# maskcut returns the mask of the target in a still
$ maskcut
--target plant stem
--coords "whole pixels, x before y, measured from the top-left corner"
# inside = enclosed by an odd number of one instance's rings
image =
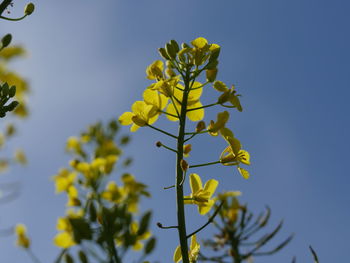
[[[2,15],[2,14],[5,10],[12,2],[12,0],[3,0],[3,1],[0,5],[0,15]]]
[[[177,139],[178,138],[174,135],[160,129],[153,126],[149,124],[147,124],[147,126],[162,133],[167,135],[173,138]]]
[[[181,166],[181,162],[183,158],[183,148],[185,137],[185,131],[186,115],[187,103],[190,86],[189,70],[187,70],[184,80],[185,88],[183,94],[180,117],[179,126],[179,131],[177,139],[177,156],[176,167],[177,165],[176,174],[176,190],[177,208],[178,230],[179,237],[182,257],[183,263],[189,263],[188,248],[186,229],[185,212],[184,208],[183,191],[183,186],[182,184],[184,176],[184,173]]]
[[[194,165],[189,166],[189,168],[192,168],[205,166],[217,164],[222,162],[218,161],[214,161],[216,162],[211,162],[202,164]]]

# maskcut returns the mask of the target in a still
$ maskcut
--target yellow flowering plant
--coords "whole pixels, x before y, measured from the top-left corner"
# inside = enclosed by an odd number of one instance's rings
[[[158,50],[163,60],[155,60],[146,70],[146,77],[153,82],[146,88],[143,94],[143,100],[137,101],[131,107],[132,111],[123,113],[119,118],[119,122],[123,125],[131,125],[130,131],[135,132],[141,127],[148,127],[175,139],[176,147],[170,147],[161,142],[157,142],[157,146],[170,150],[176,154],[176,176],[175,185],[167,188],[175,188],[176,192],[177,216],[177,226],[167,227],[158,222],[158,226],[162,228],[176,228],[178,232],[180,245],[175,251],[173,259],[176,263],[181,261],[185,263],[196,262],[199,251],[199,245],[188,249],[188,239],[192,238],[191,244],[196,241],[196,234],[210,223],[223,205],[224,200],[215,205],[215,191],[219,183],[217,179],[209,179],[203,187],[201,177],[196,173],[192,173],[188,176],[192,193],[184,196],[184,186],[187,181],[186,174],[189,169],[210,165],[221,164],[227,166],[236,166],[239,172],[245,179],[249,178],[249,172],[240,165],[250,165],[250,157],[247,151],[243,150],[240,142],[226,125],[230,115],[227,109],[235,109],[242,111],[240,97],[234,86],[228,88],[223,82],[216,80],[218,69],[218,59],[221,47],[216,44],[210,44],[203,36],[193,40],[190,45],[183,43],[180,47],[174,39]],[[199,134],[208,134],[212,136],[220,135],[228,144],[216,161],[199,164],[190,164],[183,159],[188,156],[194,145],[187,142]],[[208,223],[188,235],[187,231],[184,204],[196,205],[200,215],[210,215]],[[168,120],[178,123],[178,134],[154,126],[161,115],[165,115]],[[206,109],[215,106],[225,107],[225,111],[218,113],[217,121],[211,120],[207,128],[204,119]],[[217,100],[207,105],[203,105],[201,98],[210,87],[219,92]],[[193,122],[197,125],[194,131],[188,130],[187,120]],[[208,214],[214,206],[216,208],[212,215]]]
[[[55,183],[56,193],[67,193],[67,214],[57,220],[57,228],[58,232],[54,239],[54,244],[63,249],[56,262],[60,261],[63,257],[69,260],[74,258],[70,251],[71,247],[80,247],[78,254],[79,258],[83,257],[87,259],[96,255],[95,250],[104,251],[100,256],[102,261],[121,263],[126,252],[130,249],[143,252],[141,258],[151,253],[155,245],[155,240],[148,228],[151,215],[150,211],[139,216],[139,202],[143,196],[149,197],[147,186],[137,181],[134,176],[125,172],[121,177],[122,185],[109,179],[117,162],[121,162],[122,149],[114,141],[119,128],[115,120],[105,126],[100,123],[91,126],[79,136],[68,138],[65,149],[75,157],[70,163],[70,167],[61,169],[53,178]],[[123,146],[128,143],[129,138],[125,136],[119,139],[119,145]],[[122,166],[127,167],[131,159],[125,159]]]

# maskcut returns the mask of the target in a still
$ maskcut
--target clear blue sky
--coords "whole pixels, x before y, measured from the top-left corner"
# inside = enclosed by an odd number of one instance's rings
[[[222,46],[218,78],[227,83],[234,83],[242,94],[243,113],[232,112],[232,127],[252,157],[251,179],[246,181],[226,167],[214,167],[197,171],[204,177],[220,179],[222,190],[242,190],[242,198],[254,211],[259,212],[267,203],[272,209],[273,223],[284,217],[285,223],[280,239],[293,232],[297,235],[286,249],[273,257],[257,259],[257,263],[271,263],[290,262],[293,255],[297,256],[297,262],[312,262],[308,249],[309,243],[316,249],[322,262],[344,262],[348,257],[350,229],[348,157],[350,126],[349,120],[350,68],[349,2],[344,0],[282,0],[162,1],[158,0],[138,1],[45,0],[36,2],[36,12],[24,21],[17,23],[0,22],[0,34],[12,32],[16,43],[23,43],[31,53],[27,59],[16,62],[13,66],[30,80],[32,91],[30,101],[31,117],[20,125],[20,133],[13,146],[23,146],[29,157],[29,165],[25,168],[13,168],[1,181],[21,181],[23,194],[15,201],[1,206],[0,225],[7,226],[14,222],[22,222],[28,225],[34,249],[44,262],[51,262],[58,250],[52,246],[52,238],[55,234],[56,218],[64,213],[65,197],[54,195],[54,187],[49,178],[68,162],[69,157],[64,154],[64,144],[68,136],[77,134],[90,123],[117,117],[129,109],[133,101],[140,99],[143,90],[150,83],[145,78],[145,67],[158,57],[156,49],[172,38],[185,43],[201,35]],[[152,199],[144,202],[144,207],[155,207],[154,222],[175,223],[174,193],[161,190],[173,182],[174,159],[172,155],[154,147],[154,142],[164,137],[146,129],[142,129],[135,134],[125,154],[134,156],[135,161],[131,171],[142,181],[151,185]],[[153,232],[159,237],[157,252],[151,258],[171,263],[172,252],[177,244],[177,233],[154,228]],[[31,262],[26,255],[13,246],[13,238],[0,238],[0,262]],[[222,150],[224,144],[199,139],[193,162],[210,161]],[[204,220],[196,216],[189,226],[192,230]],[[17,0],[13,16],[25,5],[25,1]],[[195,208],[188,208],[189,215],[195,216]],[[212,232],[208,229],[203,236]]]

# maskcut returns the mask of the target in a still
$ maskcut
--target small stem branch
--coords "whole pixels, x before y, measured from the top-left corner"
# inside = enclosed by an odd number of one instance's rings
[[[176,228],[177,230],[178,226],[164,226],[159,222],[158,221],[157,225],[159,228],[164,229],[169,229]]]
[[[34,263],[41,263],[41,262],[38,258],[32,251],[31,249],[27,249],[27,251],[30,257]]]
[[[189,166],[189,168],[193,168],[198,167],[207,166],[217,164],[222,162],[219,161],[214,161],[216,162],[211,162],[202,164],[194,165]]]
[[[225,201],[222,201],[213,214],[203,226],[199,228],[195,231],[188,235],[187,234],[187,238],[189,238],[193,235],[201,231],[202,230],[211,223],[212,223],[214,219],[220,210],[223,205]]]
[[[173,152],[177,153],[178,152],[174,149],[172,149],[172,148],[167,146],[163,144],[161,144],[161,147],[163,147]]]
[[[5,20],[12,21],[19,21],[24,19],[27,15],[25,15],[19,18],[10,18],[2,16],[0,16],[0,18]]]
[[[175,185],[173,185],[171,186],[165,187],[162,189],[167,190],[175,187]]]
[[[205,108],[214,106],[218,104],[219,103],[214,103],[212,104],[206,105],[199,107],[187,109],[187,113],[188,112],[196,110]]]
[[[167,135],[173,138],[177,139],[178,137],[172,134],[160,129],[153,126],[149,124],[147,124],[147,126],[162,133]]]
[[[160,110],[158,111],[166,115],[168,115],[173,117],[178,118],[178,116],[164,111]]]

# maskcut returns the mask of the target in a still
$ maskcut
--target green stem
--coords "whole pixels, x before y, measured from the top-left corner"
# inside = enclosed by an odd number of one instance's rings
[[[178,137],[174,135],[160,129],[153,126],[149,124],[147,124],[147,126],[162,133],[167,135],[173,138],[177,139]]]
[[[167,146],[163,144],[161,146],[167,149],[176,153],[177,153],[177,151],[173,149],[172,148]]]
[[[183,187],[182,183],[184,178],[184,173],[181,166],[181,161],[183,158],[183,148],[185,137],[185,131],[186,115],[187,103],[190,86],[189,70],[187,70],[186,75],[184,79],[185,88],[182,101],[180,118],[179,127],[179,131],[177,139],[177,160],[176,167],[177,165],[176,174],[176,193],[177,209],[178,231],[182,257],[183,263],[189,263],[188,248],[186,229],[185,213],[183,195]]]
[[[202,164],[194,165],[189,166],[189,168],[192,168],[205,166],[217,164],[222,162],[218,161],[214,161],[216,162],[211,162]]]
[[[0,15],[2,15],[2,14],[6,9],[12,2],[12,0],[3,0],[1,4],[0,5]]]
[[[0,18],[5,20],[12,21],[19,21],[24,19],[27,15],[25,15],[19,18],[10,18],[2,16],[0,16]]]
[[[35,255],[32,251],[31,249],[27,249],[27,251],[29,255],[34,263],[41,263],[41,262]]]
[[[166,115],[168,115],[173,117],[178,118],[178,116],[164,111],[160,110],[158,111]]]
[[[214,213],[203,226],[199,228],[195,231],[188,235],[187,238],[189,238],[193,235],[201,231],[202,230],[211,223],[212,223],[214,219],[220,210],[223,205],[225,201],[222,201],[215,211]]]
[[[196,110],[205,108],[210,107],[217,105],[218,105],[218,103],[215,103],[211,104],[199,107],[193,108],[188,109],[187,112]]]

